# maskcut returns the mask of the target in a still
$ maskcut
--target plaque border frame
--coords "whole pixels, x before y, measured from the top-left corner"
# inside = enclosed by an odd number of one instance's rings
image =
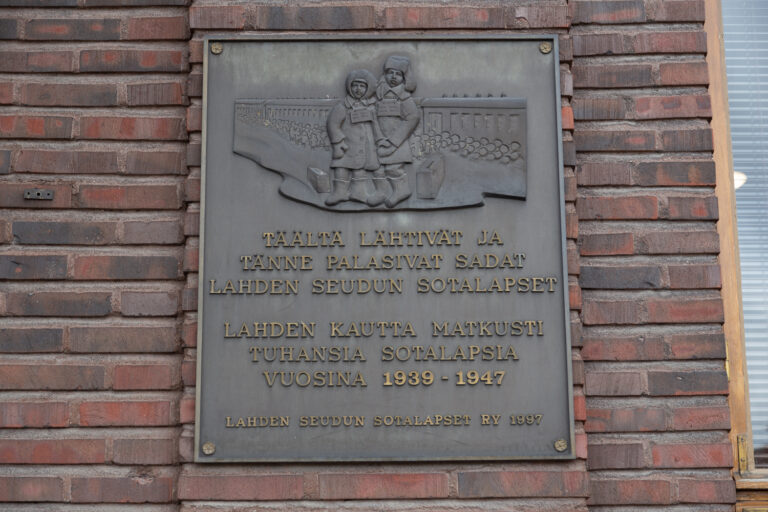
[[[565,193],[564,178],[559,40],[557,34],[513,34],[496,31],[477,33],[459,32],[373,33],[359,32],[337,33],[324,31],[308,34],[304,33],[274,32],[257,34],[207,35],[203,38],[203,82],[201,148],[200,218],[199,233],[196,350],[195,413],[193,463],[199,464],[326,463],[346,463],[384,462],[388,463],[502,461],[568,461],[576,459],[573,390],[573,382],[570,308],[568,288],[567,247],[565,216]],[[479,456],[403,457],[311,458],[213,459],[202,453],[202,447],[207,441],[200,438],[201,393],[202,389],[202,357],[203,341],[202,330],[204,289],[202,278],[204,274],[206,165],[208,88],[208,65],[212,43],[225,43],[280,41],[315,41],[325,42],[340,41],[386,41],[409,40],[444,41],[538,41],[551,43],[555,83],[555,94],[553,101],[556,106],[557,160],[558,170],[561,256],[563,281],[564,329],[565,340],[569,429],[568,449],[559,454],[548,456]]]

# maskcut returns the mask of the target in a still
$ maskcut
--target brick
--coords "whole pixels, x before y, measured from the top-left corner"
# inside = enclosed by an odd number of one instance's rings
[[[666,130],[661,132],[662,144],[662,149],[669,151],[677,151],[681,152],[692,151],[711,151],[713,148],[713,140],[711,128],[705,129],[688,129]]]
[[[652,299],[647,300],[648,318],[649,323],[720,323],[724,322],[722,301],[718,299],[703,299],[683,297]]]
[[[72,200],[72,193],[70,184],[62,185],[52,184],[49,182],[44,183],[34,182],[27,182],[25,183],[4,183],[0,189],[0,207],[11,208],[67,208],[71,206]],[[44,188],[53,191],[54,196],[52,200],[42,201],[24,198],[24,191],[31,188]]]
[[[113,445],[113,450],[112,461],[116,464],[141,465],[169,465],[174,464],[177,460],[177,445],[174,439],[115,439]]]
[[[604,443],[599,444],[595,443],[590,443],[588,453],[587,466],[589,470],[606,469],[620,469],[641,468],[645,466],[644,455],[644,448],[642,443],[628,443]]]
[[[37,364],[1,364],[3,379],[0,383],[0,389],[9,390],[91,390],[104,388],[105,372],[104,368],[100,366],[68,365],[60,364],[55,365]]]
[[[198,39],[194,39],[189,41],[188,45],[189,49],[189,59],[190,63],[203,63],[204,45],[202,40]],[[216,7],[210,7],[213,9],[220,9],[217,5]]]
[[[128,153],[126,165],[126,172],[130,174],[144,174],[148,175],[165,174],[182,174],[186,172],[186,168],[184,159],[185,155],[180,151],[132,151]]]
[[[620,97],[574,97],[573,102],[574,119],[579,120],[621,120],[627,118],[627,111],[625,98]]]
[[[180,221],[128,221],[123,223],[123,237],[122,242],[128,244],[179,244],[183,239],[182,229]]]
[[[0,0],[0,6],[7,7],[76,7],[78,4],[77,0]]]
[[[713,161],[686,161],[684,162],[641,162],[632,173],[632,180],[636,185],[645,186],[715,186],[715,167]]]
[[[643,266],[637,265],[620,267],[612,266],[582,266],[579,281],[582,288],[589,289],[653,289],[661,287],[661,268],[657,266]]]
[[[719,251],[719,237],[717,233],[713,231],[665,231],[642,234],[639,238],[640,253],[647,254],[693,254],[700,253],[717,254]]]
[[[35,72],[70,72],[74,70],[74,64],[75,54],[70,51],[16,51],[8,50],[6,51],[0,51],[0,72],[20,73]]]
[[[695,333],[691,334],[682,334],[670,335],[665,338],[669,346],[669,353],[671,358],[676,359],[724,359],[726,356],[725,339],[722,333]]]
[[[706,95],[678,95],[674,96],[648,96],[638,97],[633,99],[634,109],[633,107],[634,118],[642,120],[651,119],[692,118],[702,117],[703,118],[710,118],[712,114],[710,97]]]
[[[654,467],[669,468],[691,468],[732,467],[731,443],[709,444],[699,444],[690,443],[686,444],[654,444],[650,447]]]
[[[671,493],[672,491],[671,482],[664,480],[646,480],[636,477],[630,477],[630,480],[613,480],[594,478],[590,479],[590,490],[588,504],[593,505],[663,505],[672,503]]]
[[[561,111],[562,127],[563,130],[574,130],[574,115],[572,107],[562,107]]]
[[[199,236],[200,216],[200,211],[195,211],[189,212],[189,211],[185,214],[184,225],[184,234],[188,236]]]
[[[159,279],[176,279],[179,275],[179,263],[176,257],[172,256],[76,256],[74,264],[74,279],[87,280],[105,279],[110,280]]]
[[[717,503],[732,504],[736,501],[736,489],[733,479],[713,479],[699,480],[691,478],[682,478],[678,480],[678,501],[681,503],[700,503],[713,504]]]
[[[202,107],[198,105],[195,105],[188,107],[187,111],[186,124],[186,128],[188,132],[194,132],[202,130]]]
[[[80,139],[136,140],[148,140],[152,141],[165,140],[183,140],[187,137],[183,119],[171,117],[126,117],[82,116]]]
[[[676,220],[718,220],[718,205],[716,196],[708,197],[672,197],[668,198],[669,211],[668,218]]]
[[[21,244],[64,245],[102,245],[114,243],[116,239],[116,222],[88,222],[84,221],[70,222],[16,221],[12,223],[13,236]],[[64,265],[66,272],[66,261]]]
[[[709,81],[707,65],[706,62],[682,62],[680,63],[663,63],[659,65],[660,79],[660,85],[668,86],[677,85],[708,85]]]
[[[187,424],[194,423],[195,419],[195,401],[194,397],[185,397],[181,399],[180,406],[180,422],[183,424]]]
[[[123,210],[128,209],[144,210],[161,209],[177,209],[182,205],[177,185],[81,185],[78,199],[79,205],[84,208],[111,209]]]
[[[9,18],[0,19],[0,40],[11,40],[19,38],[19,20]]]
[[[70,328],[70,335],[71,351],[78,353],[165,353],[174,352],[178,349],[177,335],[175,327],[129,327],[114,326],[110,327],[86,327]]]
[[[574,86],[578,88],[615,88],[646,87],[655,85],[651,64],[617,64],[595,65],[580,65],[573,65],[573,74]]]
[[[577,164],[576,149],[575,143],[572,141],[563,141],[563,165],[568,166],[574,166]]]
[[[643,390],[643,378],[641,373],[634,371],[621,371],[605,372],[591,371],[586,374],[585,394],[588,396],[634,396],[642,394]]]
[[[705,264],[701,265],[690,264],[686,265],[668,265],[670,288],[675,289],[692,289],[721,288],[721,283],[720,266],[716,264]]]
[[[181,368],[181,372],[182,380],[183,385],[189,387],[194,387],[196,384],[196,362],[193,360],[189,360],[187,361],[183,361]]]
[[[111,303],[111,294],[107,292],[86,292],[52,291],[50,292],[14,292],[7,295],[6,313],[10,316],[87,317],[94,317],[107,316],[112,312]]]
[[[582,317],[585,325],[602,325],[615,324],[622,325],[642,323],[640,304],[636,301],[632,300],[599,300],[592,299],[585,301],[582,311]]]
[[[129,401],[124,399],[119,401],[98,401],[81,403],[79,407],[80,421],[81,426],[161,426],[172,425],[172,403],[166,400],[150,401]]]
[[[120,365],[115,367],[113,373],[113,389],[118,390],[148,390],[173,389],[177,384],[173,365],[167,364],[145,364],[141,365],[135,364],[133,365]]]
[[[588,432],[649,432],[666,430],[666,415],[664,409],[656,407],[606,408],[587,407],[587,417],[584,428]]]
[[[372,6],[365,5],[359,6],[279,6],[257,5],[250,8],[247,19],[247,28],[259,30],[349,30],[374,28],[374,10]]]
[[[365,474],[356,473],[352,474],[322,474],[318,475],[319,495],[320,499],[331,500],[354,499],[382,499],[394,497],[415,499],[420,498],[443,498],[448,496],[449,488],[448,475],[444,473],[406,473],[396,474],[374,473]]]
[[[634,53],[641,54],[700,53],[705,54],[707,49],[706,38],[706,33],[702,30],[698,31],[674,31],[652,32],[640,32],[635,35],[632,42],[631,48]]]
[[[0,439],[0,459],[5,464],[97,464],[104,463],[106,447],[104,439],[59,439],[37,440],[13,439]]]
[[[574,11],[573,24],[580,24],[592,23],[603,24],[640,23],[646,21],[646,16],[644,4],[642,0],[625,0],[589,1],[582,0],[574,2]]]
[[[616,128],[617,131],[597,130],[588,130],[584,129],[574,132],[574,140],[578,151],[608,151],[612,152],[621,151],[649,151],[654,149],[656,145],[655,140],[655,132],[651,130],[633,130],[623,129],[623,130]]]
[[[23,115],[0,115],[0,138],[31,139],[70,139],[72,135],[73,118],[71,116],[31,115]]]
[[[37,428],[64,427],[68,426],[68,406],[66,402],[0,402],[0,428]]]
[[[702,0],[667,0],[661,3],[650,18],[652,21],[669,22],[683,22],[687,21],[694,22],[701,22],[705,21],[705,2]]]
[[[91,41],[103,41],[118,40],[120,36],[120,19],[89,19],[81,18],[79,19],[34,19],[27,22],[25,28],[25,39],[32,40]]]
[[[627,53],[625,42],[625,35],[622,33],[583,33],[583,34],[573,34],[574,56],[608,55],[621,54]]]
[[[245,28],[245,6],[239,5],[216,5],[214,6],[192,6],[189,10],[189,24],[192,29],[234,29],[239,30]]]
[[[11,162],[11,150],[0,150],[0,175],[7,174],[10,172]]]
[[[93,174],[114,173],[118,172],[118,156],[116,152],[106,151],[55,151],[31,149],[24,149],[19,151],[14,168],[15,172],[54,174]]]
[[[655,196],[646,196],[591,197],[581,197],[577,202],[577,211],[580,219],[626,220],[635,219],[645,219],[652,220],[658,218],[658,204]]]
[[[412,7],[388,7],[384,9],[382,28],[391,29],[435,29],[458,28],[493,28],[500,29],[505,27],[504,11],[500,8],[462,7],[439,7],[416,6]],[[512,16],[510,21],[516,22],[516,16]]]
[[[0,352],[5,353],[33,353],[60,352],[63,348],[63,330],[59,328],[0,328]]]
[[[581,471],[540,471],[530,470],[528,471],[459,471],[458,476],[458,493],[461,498],[523,497],[552,497],[587,496],[587,481],[585,473]]]
[[[0,279],[15,280],[53,280],[66,278],[67,272],[67,256],[45,255],[22,255],[4,254],[0,256]]]
[[[292,474],[249,475],[222,474],[199,476],[182,474],[178,481],[178,496],[180,500],[224,500],[228,501],[243,500],[296,500],[303,498],[303,476]]]
[[[579,246],[580,254],[584,256],[625,255],[633,254],[634,250],[634,237],[633,233],[602,233],[598,234],[592,234],[582,235],[579,240]]]
[[[12,82],[0,82],[0,105],[10,105],[14,103],[14,86]],[[1,171],[0,174],[4,174]]]
[[[174,292],[135,292],[125,291],[121,293],[121,312],[123,316],[175,316],[179,311],[180,304],[178,294]]]
[[[32,83],[21,86],[21,100],[23,104],[35,106],[110,106],[117,105],[117,86],[113,84],[59,84]]]
[[[75,503],[164,503],[173,501],[174,487],[174,479],[170,477],[155,476],[150,473],[140,476],[71,478],[71,501]]]
[[[567,5],[553,5],[532,5],[509,7],[504,10],[505,24],[508,29],[512,28],[517,29],[540,28],[569,28],[571,19],[570,10]]]
[[[199,73],[190,73],[190,74],[187,80],[187,92],[189,97],[202,97],[203,91],[203,74],[198,72]]]
[[[577,421],[586,421],[587,417],[586,397],[582,395],[574,395],[574,419]]]
[[[190,0],[81,0],[82,5],[85,7],[118,7],[122,6],[127,7],[164,6],[187,6]]]
[[[150,17],[132,18],[128,20],[126,39],[131,40],[170,40],[174,39],[187,40],[189,37],[189,28],[187,22],[186,16],[170,16],[164,17],[158,16]]]
[[[662,396],[728,394],[728,382],[726,372],[722,370],[699,370],[685,371],[648,371],[649,394],[657,396]]]
[[[49,502],[64,501],[64,480],[60,477],[28,476],[0,476],[0,501],[7,502]]]
[[[182,84],[178,82],[163,82],[161,83],[153,83],[127,84],[127,102],[129,106],[179,105],[185,104]]]
[[[577,166],[576,171],[577,181],[579,185],[586,186],[618,185],[631,185],[631,164],[627,162],[586,162]]]
[[[585,360],[631,361],[636,360],[662,360],[667,358],[664,341],[661,337],[649,335],[628,336],[622,336],[602,335],[604,336],[585,337],[583,341],[582,356]]]
[[[183,56],[183,52],[178,50],[81,50],[80,55],[80,72],[181,72],[186,70],[186,65]]]
[[[730,430],[730,411],[726,405],[717,407],[676,407],[671,410],[671,430]]]

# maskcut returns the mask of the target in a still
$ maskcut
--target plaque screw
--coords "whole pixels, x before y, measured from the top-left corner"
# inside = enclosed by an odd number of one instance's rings
[[[214,454],[215,450],[215,444],[211,442],[207,442],[202,445],[202,450],[203,454],[207,455],[211,455]]]
[[[561,452],[565,451],[568,446],[568,442],[564,439],[563,438],[556,440],[554,443],[554,447],[556,451]],[[204,449],[205,451],[205,446]]]
[[[219,42],[213,42],[210,46],[210,50],[212,54],[217,55],[221,54],[223,51],[223,44]]]
[[[543,54],[549,54],[552,50],[553,46],[551,42],[541,42],[539,46],[540,52]]]

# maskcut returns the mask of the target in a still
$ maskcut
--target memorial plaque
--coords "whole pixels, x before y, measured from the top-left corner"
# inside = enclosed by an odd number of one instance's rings
[[[206,41],[196,440],[197,462],[425,460],[572,459],[573,442],[568,293],[565,253],[558,52],[555,37],[360,36],[311,38],[269,36],[257,39],[212,40]]]

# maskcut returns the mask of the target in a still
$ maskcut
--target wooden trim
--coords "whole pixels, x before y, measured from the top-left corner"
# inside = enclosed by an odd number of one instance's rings
[[[709,90],[712,107],[712,126],[714,142],[714,157],[716,168],[716,189],[720,219],[717,225],[720,242],[720,261],[722,280],[721,296],[723,300],[725,317],[724,330],[727,347],[727,369],[729,377],[729,402],[731,417],[731,438],[734,456],[733,464],[735,471],[739,471],[739,453],[737,436],[746,435],[747,472],[754,470],[754,463],[744,340],[740,266],[734,193],[732,154],[722,22],[721,0],[705,0],[705,26],[708,50],[707,59],[710,81]],[[764,481],[764,487],[768,489],[768,481]]]

